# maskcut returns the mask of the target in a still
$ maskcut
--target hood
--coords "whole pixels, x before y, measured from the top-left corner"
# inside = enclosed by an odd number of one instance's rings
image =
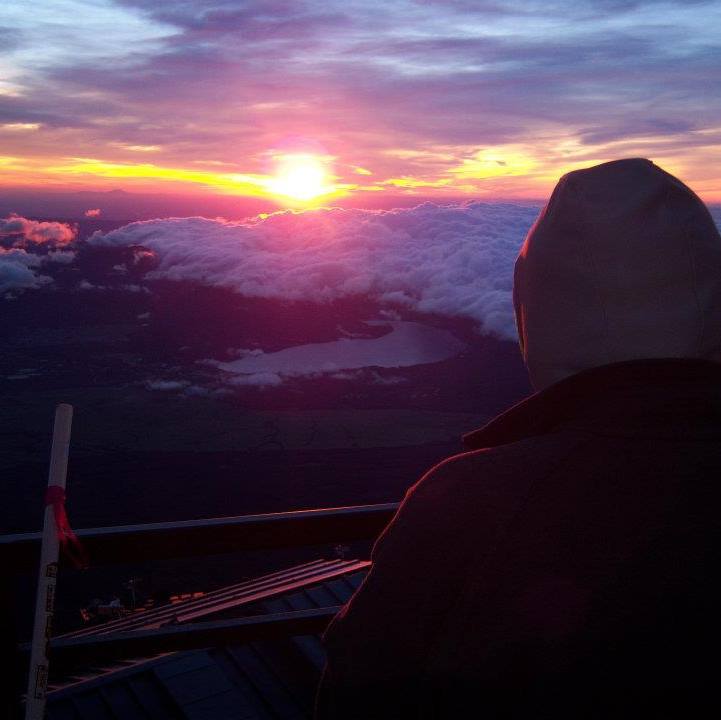
[[[686,185],[646,159],[625,159],[563,175],[526,238],[516,262],[513,294],[520,346],[534,388],[538,390],[580,371],[612,363],[650,358],[697,358],[721,361],[721,238],[705,205]]]

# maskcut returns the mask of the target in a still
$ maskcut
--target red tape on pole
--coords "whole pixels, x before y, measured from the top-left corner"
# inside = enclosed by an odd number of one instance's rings
[[[84,569],[88,567],[88,558],[86,552],[70,525],[65,507],[65,491],[60,485],[48,485],[45,497],[45,506],[52,506],[55,521],[58,540],[63,551],[75,567],[79,569]]]

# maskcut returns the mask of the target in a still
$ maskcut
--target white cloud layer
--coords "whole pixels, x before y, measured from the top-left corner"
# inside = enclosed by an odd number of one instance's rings
[[[420,311],[473,318],[481,331],[509,339],[516,337],[511,298],[513,263],[525,235],[539,209],[519,204],[473,203],[445,206],[427,203],[414,208],[379,211],[332,208],[295,213],[285,212],[238,222],[200,218],[172,218],[133,223],[106,234],[96,233],[89,242],[109,246],[142,245],[157,253],[158,268],[146,277],[193,281],[230,288],[246,296],[323,301],[358,294],[371,296],[390,306],[401,305]]]

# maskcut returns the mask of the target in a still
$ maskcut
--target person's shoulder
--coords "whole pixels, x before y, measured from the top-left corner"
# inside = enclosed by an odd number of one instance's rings
[[[374,559],[390,547],[403,548],[403,552],[431,541],[431,546],[444,537],[456,537],[463,528],[483,528],[488,532],[515,512],[535,482],[552,472],[569,452],[568,438],[555,436],[535,436],[504,445],[464,452],[446,458],[430,469],[407,491],[395,516],[377,540],[374,550]]]
[[[514,513],[539,475],[539,457],[548,455],[547,442],[540,439],[528,439],[507,445],[464,452],[446,458],[430,469],[407,492],[397,513],[378,539],[373,552],[374,559],[388,558],[391,553],[403,558],[410,552],[436,557],[442,548],[454,548],[460,536],[478,542],[480,535],[491,537],[497,526]]]
[[[511,493],[527,485],[529,481],[546,472],[550,464],[555,464],[565,454],[568,444],[568,440],[551,434],[530,437],[509,444],[463,452],[446,458],[430,469],[406,493],[405,503],[410,505],[441,500],[445,497],[482,499],[485,495],[494,497],[501,493]]]

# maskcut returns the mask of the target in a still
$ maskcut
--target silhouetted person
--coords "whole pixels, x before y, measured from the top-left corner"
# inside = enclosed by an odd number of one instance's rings
[[[514,300],[521,350],[536,393],[464,439],[468,451],[438,464],[408,492],[400,509],[373,549],[373,570],[325,634],[328,662],[318,697],[317,718],[476,718],[701,717],[691,706],[706,701],[718,708],[721,607],[716,578],[721,571],[721,266],[721,238],[705,206],[689,188],[647,160],[631,158],[564,175],[524,242],[515,267]]]

